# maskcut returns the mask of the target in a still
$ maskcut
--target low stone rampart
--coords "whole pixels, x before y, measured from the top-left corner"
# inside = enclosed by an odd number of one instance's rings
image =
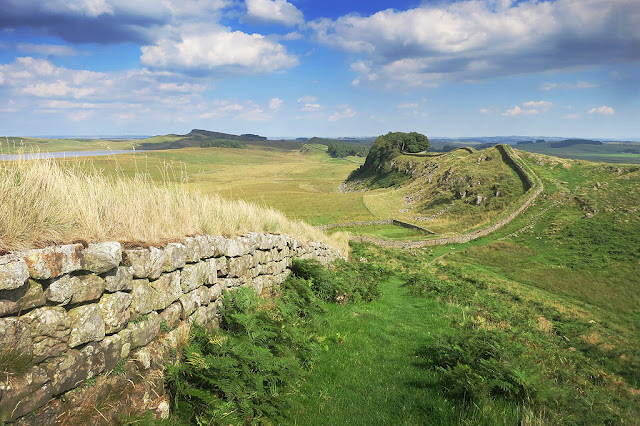
[[[182,242],[156,247],[125,249],[117,242],[63,245],[0,255],[0,423],[18,420],[22,424],[53,424],[62,415],[61,402],[74,389],[100,374],[113,369],[123,360],[133,360],[142,372],[157,363],[189,333],[190,327],[195,321],[215,328],[218,324],[223,290],[247,285],[261,292],[283,282],[289,274],[292,258],[315,259],[326,264],[342,255],[323,243],[303,243],[292,238],[271,234],[250,234],[241,237],[199,236],[187,238]]]

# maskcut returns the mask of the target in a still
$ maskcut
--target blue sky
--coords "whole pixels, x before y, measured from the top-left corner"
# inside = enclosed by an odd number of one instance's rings
[[[94,135],[186,133],[194,127],[233,133],[256,133],[272,137],[315,136],[370,136],[393,131],[419,131],[429,136],[536,135],[603,138],[640,138],[640,0],[476,0],[472,1],[238,0],[0,0],[0,135]]]

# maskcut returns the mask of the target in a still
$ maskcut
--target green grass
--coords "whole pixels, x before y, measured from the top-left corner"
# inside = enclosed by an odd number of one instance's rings
[[[631,143],[607,142],[602,145],[597,145],[579,144],[561,148],[551,148],[551,142],[528,144],[521,144],[516,146],[517,149],[535,153],[539,153],[552,156],[597,162],[622,163],[631,163],[640,164],[640,143]],[[637,151],[634,153],[624,153],[620,151],[630,150]]]
[[[189,185],[205,193],[217,193],[228,199],[241,199],[263,206],[273,207],[290,217],[304,220],[314,225],[376,219],[362,204],[362,193],[341,193],[338,188],[350,171],[359,166],[347,159],[333,159],[324,152],[315,150],[305,151],[267,147],[247,143],[247,149],[221,148],[192,148],[140,153],[133,155],[119,155],[113,158],[97,157],[91,159],[93,166],[111,172],[132,176],[137,172],[148,171],[152,178],[159,181],[169,178],[188,179]],[[69,159],[82,165],[83,159]]]
[[[413,240],[419,240],[424,239],[431,235],[429,233],[415,229],[406,228],[398,225],[388,224],[390,225],[378,225],[354,226],[335,228],[332,231],[348,232],[354,235],[364,235],[389,240],[398,240],[402,241]]]
[[[108,150],[128,150],[140,144],[137,140],[121,140],[70,139],[51,139],[12,137],[0,137],[0,154],[11,154],[37,152],[87,151]]]

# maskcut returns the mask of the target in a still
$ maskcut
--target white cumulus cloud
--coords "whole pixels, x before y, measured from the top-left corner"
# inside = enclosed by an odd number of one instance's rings
[[[521,103],[521,106],[516,106],[503,112],[502,115],[508,117],[512,116],[527,115],[537,115],[541,113],[547,112],[553,104],[551,102],[543,101],[529,101]],[[480,111],[483,112],[483,110]]]
[[[354,118],[357,114],[357,112],[351,108],[347,103],[343,105],[338,105],[337,107],[338,111],[337,111],[328,117],[328,121],[335,122],[343,119]]]
[[[318,98],[314,96],[309,95],[305,95],[297,99],[297,102],[302,103],[310,103],[317,102],[318,100]]]
[[[614,108],[607,106],[603,106],[591,108],[588,112],[590,114],[609,115],[613,115],[615,112]]]
[[[358,74],[353,84],[362,85],[367,82],[374,85],[414,87],[438,84],[443,81],[469,81],[541,71],[568,69],[578,66],[595,66],[604,63],[637,61],[637,53],[640,48],[640,26],[637,18],[640,14],[640,2],[619,0],[563,0],[547,1],[529,0],[517,1],[475,0],[473,1],[429,2],[423,1],[421,6],[406,10],[388,9],[366,16],[351,14],[334,19],[323,18],[308,23],[318,42],[351,52],[356,58],[352,70]],[[584,84],[576,84],[575,88],[586,88]]]
[[[289,26],[304,23],[303,13],[292,4],[285,0],[246,0],[247,14],[249,18],[266,22],[273,22]]]
[[[322,107],[320,104],[314,103],[305,103],[305,104],[301,109],[301,111],[306,112],[316,112],[322,109]]]
[[[269,109],[273,110],[274,111],[278,111],[282,106],[284,101],[282,99],[275,97],[277,98],[272,98],[269,103]]]
[[[186,70],[213,70],[217,68],[236,69],[252,73],[264,73],[292,67],[298,65],[297,57],[288,53],[283,45],[271,41],[260,34],[249,34],[239,31],[229,31],[225,29],[212,29],[207,32],[188,31],[179,38],[163,38],[154,45],[142,47],[141,64],[155,68]]]

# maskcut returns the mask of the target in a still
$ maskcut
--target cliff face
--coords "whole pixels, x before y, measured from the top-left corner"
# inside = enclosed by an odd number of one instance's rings
[[[197,236],[160,247],[124,249],[116,241],[88,245],[74,244],[6,254],[0,257],[0,422],[19,420],[21,424],[53,424],[61,418],[82,423],[83,405],[89,400],[109,397],[114,410],[125,401],[164,412],[168,407],[162,384],[162,370],[179,344],[186,341],[192,322],[216,328],[223,290],[247,285],[260,292],[286,280],[293,257],[316,259],[326,264],[341,255],[326,245],[319,243],[304,243],[282,235],[252,234],[241,237]],[[123,375],[107,377],[99,374],[123,367]],[[94,384],[89,392],[86,383]],[[147,377],[136,382],[135,377]]]

